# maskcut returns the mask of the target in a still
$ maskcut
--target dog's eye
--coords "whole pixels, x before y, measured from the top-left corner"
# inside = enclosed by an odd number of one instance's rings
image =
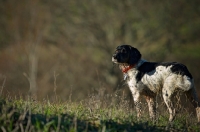
[[[126,53],[126,50],[124,49],[121,50],[122,53]]]

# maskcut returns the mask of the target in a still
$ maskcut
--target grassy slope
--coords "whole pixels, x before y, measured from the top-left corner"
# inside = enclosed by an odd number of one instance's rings
[[[32,101],[26,101],[22,99],[18,99],[12,100],[5,99],[1,100],[0,126],[1,131],[60,131],[68,131],[72,132],[77,131],[107,131],[111,132],[120,131],[166,131],[166,127],[168,118],[167,112],[162,112],[158,119],[158,123],[155,125],[147,118],[148,114],[144,113],[144,117],[139,121],[137,121],[134,110],[128,107],[129,103],[124,99],[114,100],[120,103],[115,105],[114,103],[110,104],[104,100],[98,100],[92,97],[87,100],[85,100],[78,103],[64,102],[50,103],[47,99],[42,102]],[[200,126],[196,125],[195,126],[196,118],[188,114],[184,114],[180,112],[177,117],[173,124],[167,131],[171,130],[176,131],[196,131],[200,130]],[[108,102],[112,102],[111,100]]]

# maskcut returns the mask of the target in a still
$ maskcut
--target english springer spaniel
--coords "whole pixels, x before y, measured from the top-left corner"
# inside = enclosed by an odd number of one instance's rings
[[[115,52],[112,57],[112,62],[118,64],[124,75],[124,79],[126,80],[132,94],[137,113],[137,117],[141,117],[141,105],[140,98],[142,95],[145,97],[148,104],[150,118],[154,121],[156,121],[156,111],[155,98],[157,93],[158,94],[161,90],[164,101],[168,108],[170,114],[169,119],[170,122],[174,120],[175,116],[175,110],[172,99],[172,95],[178,90],[185,92],[188,98],[194,107],[195,107],[198,120],[200,123],[200,103],[198,99],[194,84],[194,81],[192,76],[185,65],[175,62],[162,62],[164,63],[149,62],[143,59],[141,59],[141,55],[139,51],[135,48],[129,45],[122,45],[117,47]]]

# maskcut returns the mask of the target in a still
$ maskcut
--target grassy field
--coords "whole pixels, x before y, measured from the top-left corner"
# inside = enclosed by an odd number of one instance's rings
[[[28,98],[26,100],[21,98],[2,98],[0,102],[0,107],[1,111],[0,118],[0,131],[6,132],[7,131],[11,131],[15,132],[19,131],[24,132],[35,131],[48,132],[46,131],[59,132],[74,132],[78,131],[83,132],[124,132],[140,132],[181,131],[200,131],[200,126],[196,124],[197,120],[194,114],[188,113],[185,109],[181,109],[172,125],[168,125],[168,114],[167,109],[162,105],[163,109],[158,112],[159,117],[157,122],[155,125],[150,121],[148,117],[147,107],[145,104],[144,107],[143,116],[138,122],[134,108],[130,108],[130,102],[124,97],[108,95],[103,98],[99,99],[98,96],[92,95],[88,97],[88,99],[77,102],[65,101],[67,102],[62,102],[58,100],[50,102],[50,101],[45,99],[42,101],[34,101]]]

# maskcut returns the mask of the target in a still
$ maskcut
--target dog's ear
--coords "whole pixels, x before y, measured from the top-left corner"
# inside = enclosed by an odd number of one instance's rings
[[[141,59],[141,55],[139,51],[135,48],[131,46],[130,45],[130,50],[129,59],[129,63],[130,65],[137,64],[140,59]]]

